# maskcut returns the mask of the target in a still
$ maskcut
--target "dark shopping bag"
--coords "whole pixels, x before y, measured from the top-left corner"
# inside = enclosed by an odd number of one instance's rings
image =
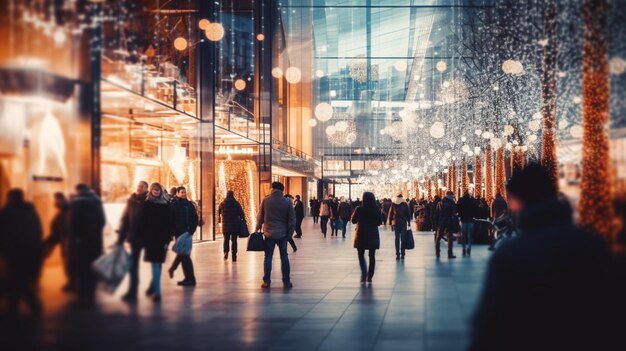
[[[408,229],[405,234],[404,240],[405,242],[405,249],[407,250],[411,250],[415,248],[415,246],[414,237],[411,229]]]
[[[262,233],[258,232],[253,232],[249,237],[247,247],[247,251],[265,251],[264,236]]]
[[[190,255],[192,247],[192,237],[190,233],[186,232],[185,232],[177,238],[173,247],[172,250],[178,254],[187,256]]]
[[[245,220],[241,221],[240,222],[240,229],[238,235],[238,237],[242,238],[246,238],[250,236],[250,235],[247,224]]]

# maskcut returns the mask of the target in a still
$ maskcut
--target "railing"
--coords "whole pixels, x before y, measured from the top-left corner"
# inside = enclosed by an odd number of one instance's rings
[[[307,161],[314,161],[315,159],[310,155],[300,150],[286,144],[278,139],[272,138],[272,146],[274,149],[281,150],[295,156]]]

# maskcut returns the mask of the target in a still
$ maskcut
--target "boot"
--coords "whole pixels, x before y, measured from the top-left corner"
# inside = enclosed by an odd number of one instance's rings
[[[237,257],[236,253],[233,253],[232,256],[232,261],[235,262],[237,261]]]
[[[224,260],[227,260],[228,258],[229,253],[227,252],[225,252],[224,255]]]
[[[466,249],[463,249],[462,252],[462,256],[466,256]]]

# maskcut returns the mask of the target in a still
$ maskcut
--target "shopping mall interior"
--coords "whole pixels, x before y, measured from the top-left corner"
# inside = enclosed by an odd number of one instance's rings
[[[47,252],[36,288],[44,304],[43,319],[25,321],[14,349],[87,350],[123,349],[336,350],[429,350],[494,349],[476,347],[476,318],[494,252],[487,249],[499,234],[493,204],[497,195],[515,197],[513,178],[531,165],[542,165],[560,199],[568,203],[575,225],[605,244],[614,257],[626,252],[626,37],[626,2],[619,0],[1,0],[0,5],[0,208],[9,207],[12,189],[21,189],[40,219],[44,243],[56,225],[55,193],[74,197],[76,184],[85,184],[100,198],[106,220],[102,229],[103,254],[116,247],[131,195],[140,181],[160,184],[164,192],[183,185],[197,212],[199,226],[191,231],[198,286],[183,291],[163,273],[163,302],[158,306],[140,295],[138,304],[131,307],[120,301],[127,279],[114,291],[98,290],[98,309],[77,312],[68,307],[73,295],[61,291],[66,281],[64,248]],[[263,200],[272,194],[272,182],[282,182],[285,194],[300,195],[304,214],[297,252],[289,249],[294,290],[262,292],[263,254],[245,251],[247,239],[239,238],[239,262],[225,260],[223,246],[229,235],[219,209],[230,190],[240,204],[250,233],[256,230]],[[348,223],[342,238],[322,235],[315,215],[331,195],[355,209],[368,191],[383,204],[376,284],[360,286],[355,224]],[[436,203],[450,194],[458,201],[466,194],[487,204],[486,224],[472,224],[472,236],[448,237],[460,259],[439,261],[437,224],[425,225],[440,210]],[[388,225],[384,199],[397,199],[399,194],[410,206],[409,227],[413,228],[415,247],[399,265],[398,232]],[[0,248],[0,310],[4,310],[3,270],[10,271],[10,261]],[[150,263],[140,262],[140,288],[152,288]],[[476,245],[471,259],[464,246],[468,240]],[[278,257],[275,253],[274,278],[279,283]],[[174,260],[171,241],[165,261]],[[511,204],[512,228],[519,225]]]

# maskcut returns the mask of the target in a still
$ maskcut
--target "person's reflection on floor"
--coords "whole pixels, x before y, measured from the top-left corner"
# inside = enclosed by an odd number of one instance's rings
[[[24,201],[24,192],[19,189],[13,189],[9,191],[7,204],[0,211],[0,254],[6,265],[6,276],[7,304],[9,315],[18,316],[21,302],[26,302],[32,316],[40,316],[42,312],[42,305],[39,297],[38,286],[43,257],[42,226],[38,215],[32,203]]]

